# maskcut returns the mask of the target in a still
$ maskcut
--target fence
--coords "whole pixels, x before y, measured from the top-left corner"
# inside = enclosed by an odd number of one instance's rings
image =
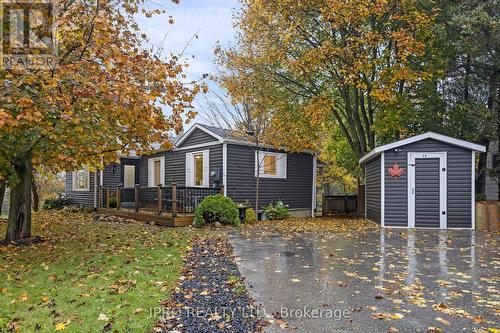
[[[357,195],[339,196],[332,196],[326,195],[328,196],[323,196],[322,210],[323,216],[328,215],[344,213],[353,213],[357,212]]]
[[[155,187],[139,187],[138,185],[133,188],[125,188],[119,187],[115,188],[99,186],[99,208],[133,209],[137,212],[142,211],[152,211],[158,214],[166,213],[170,213],[175,217],[178,213],[183,214],[193,214],[196,208],[205,197],[225,192],[220,188],[178,187],[175,183],[170,187],[165,187],[161,186]]]

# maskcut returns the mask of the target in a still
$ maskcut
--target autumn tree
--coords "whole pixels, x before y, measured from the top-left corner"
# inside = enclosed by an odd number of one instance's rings
[[[333,119],[357,159],[375,147],[378,141],[383,141],[405,132],[401,116],[401,106],[407,104],[415,86],[430,78],[433,73],[432,58],[429,54],[432,38],[433,12],[410,0],[396,1],[338,0],[288,1],[243,0],[236,24],[240,31],[236,47],[218,50],[218,60],[227,67],[223,83],[233,97],[239,100],[250,98],[257,101],[266,107],[277,108],[275,123],[286,128],[291,137],[301,139],[297,142],[307,145],[315,140],[317,133],[323,133],[326,120]]]
[[[54,172],[79,168],[85,165],[92,170],[116,159],[118,152],[125,154],[147,150],[152,142],[167,144],[169,130],[181,131],[184,116],[191,118],[195,115],[191,110],[193,98],[200,88],[197,84],[183,84],[185,64],[176,56],[165,58],[157,50],[146,49],[147,36],[140,33],[139,27],[134,18],[142,9],[143,0],[78,1],[62,0],[57,3],[57,34],[58,52],[52,68],[27,69],[19,67],[0,70],[0,158],[0,178],[6,179],[11,190],[9,215],[6,241],[31,237],[31,189],[34,166],[42,165]],[[143,12],[147,17],[161,12],[156,8]]]

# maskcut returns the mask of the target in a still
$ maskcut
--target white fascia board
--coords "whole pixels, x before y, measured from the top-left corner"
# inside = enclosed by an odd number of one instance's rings
[[[381,146],[374,149],[369,153],[362,157],[359,161],[360,165],[361,164],[379,155],[381,152],[395,148],[413,143],[427,139],[432,139],[452,145],[460,147],[469,149],[473,151],[480,152],[485,152],[486,148],[485,146],[461,140],[440,134],[432,132],[427,132],[422,134],[405,139]]]
[[[198,124],[194,124],[191,128],[178,139],[175,143],[176,147],[180,145],[197,129],[199,129],[212,136],[218,140],[221,144],[223,142],[224,138],[211,131],[204,127]]]

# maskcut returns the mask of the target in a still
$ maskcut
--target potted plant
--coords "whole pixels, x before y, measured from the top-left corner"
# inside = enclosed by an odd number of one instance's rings
[[[248,200],[244,203],[238,203],[237,206],[238,208],[240,221],[242,222],[245,220],[246,214],[246,210],[251,207],[249,202]]]

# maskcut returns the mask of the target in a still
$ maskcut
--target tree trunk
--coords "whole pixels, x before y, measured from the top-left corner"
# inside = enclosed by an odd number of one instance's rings
[[[6,182],[7,181],[3,180],[1,181],[0,182],[0,214],[1,216],[3,205],[4,199],[6,187]]]
[[[257,152],[256,157],[257,161],[256,166],[257,164],[256,177],[256,188],[255,207],[255,212],[257,217],[257,221],[259,221],[259,195],[260,175],[260,156],[259,141],[257,135],[256,138],[256,146]]]
[[[19,181],[16,185],[11,188],[8,224],[6,236],[6,241],[12,241],[31,237],[31,204],[33,168],[32,165],[32,156],[31,152],[28,152],[15,159],[13,162],[14,168]]]
[[[39,210],[39,193],[37,185],[34,177],[32,177],[32,181],[31,185],[32,189],[32,199],[33,211],[38,212]]]

